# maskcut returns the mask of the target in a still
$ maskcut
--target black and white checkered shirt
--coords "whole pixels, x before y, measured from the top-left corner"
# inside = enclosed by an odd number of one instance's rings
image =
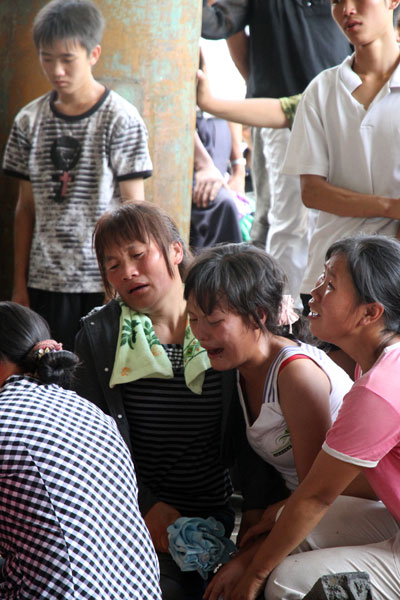
[[[149,535],[138,509],[136,479],[129,453],[112,420],[91,403],[55,385],[39,385],[35,379],[23,376],[11,376],[0,390],[0,550],[6,561],[0,586],[0,598],[26,600],[30,599],[73,600],[83,599],[100,600],[160,600],[158,562]]]

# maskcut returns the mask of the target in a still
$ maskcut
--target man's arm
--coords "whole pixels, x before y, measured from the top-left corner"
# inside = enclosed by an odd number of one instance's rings
[[[202,29],[201,36],[207,39],[219,39],[226,38],[238,32],[243,30],[248,23],[248,0],[222,0],[215,2],[212,6],[208,6],[208,0],[203,0]]]
[[[302,200],[305,206],[309,208],[313,208],[340,216],[365,218],[372,217],[384,217],[394,219],[400,219],[400,198],[388,198],[383,196],[364,194],[330,184],[324,177],[316,175],[300,175],[301,182]]]
[[[29,298],[27,288],[27,283],[31,246],[35,221],[35,207],[31,182],[25,180],[21,180],[19,186],[19,194],[15,212],[14,231],[14,283],[12,295],[12,300],[25,306],[29,306]]]
[[[145,199],[144,190],[144,182],[143,178],[133,178],[135,179],[124,180],[119,182],[119,186],[121,195],[121,202],[132,201],[142,201]]]
[[[232,36],[226,40],[232,60],[245,81],[247,81],[249,73],[249,37],[243,30]]]

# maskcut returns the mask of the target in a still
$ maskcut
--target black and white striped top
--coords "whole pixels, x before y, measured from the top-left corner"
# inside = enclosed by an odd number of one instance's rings
[[[25,106],[16,116],[6,147],[3,165],[5,173],[31,182],[35,203],[35,225],[29,265],[29,286],[55,292],[102,292],[103,288],[95,256],[92,249],[92,233],[96,222],[104,212],[120,201],[119,181],[149,176],[152,168],[147,142],[147,130],[136,108],[115,92],[107,89],[98,102],[89,111],[73,117],[61,113],[56,109],[54,92],[44,95]]]
[[[92,403],[55,385],[39,385],[37,380],[22,376],[11,376],[0,390],[0,553],[6,560],[0,584],[0,597],[12,600],[145,600],[162,600],[158,582],[158,563],[149,535],[139,511],[135,476],[129,452],[120,435],[112,418],[107,416]]]
[[[130,428],[130,434],[136,471],[140,479],[158,499],[172,505],[183,514],[195,515],[213,508],[221,507],[226,504],[232,492],[229,474],[221,465],[219,457],[222,409],[221,390],[221,374],[210,369],[206,373],[202,396],[195,394],[186,387],[184,379],[182,345],[163,345],[174,368],[174,379],[143,379],[123,385],[123,393],[125,408]]]

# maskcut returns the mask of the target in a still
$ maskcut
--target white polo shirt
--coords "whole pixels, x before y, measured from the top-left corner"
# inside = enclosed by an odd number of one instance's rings
[[[311,174],[325,177],[330,184],[366,194],[400,198],[400,65],[371,103],[367,110],[352,96],[352,92],[362,83],[360,78],[352,69],[354,55],[345,59],[341,65],[321,72],[308,86],[298,107],[282,172],[291,175]],[[399,222],[385,218],[359,218],[339,216],[320,210],[309,250],[307,269],[301,287],[301,293],[309,293],[323,269],[325,254],[330,245],[337,240],[361,233],[372,234],[376,233],[391,236],[396,234]]]

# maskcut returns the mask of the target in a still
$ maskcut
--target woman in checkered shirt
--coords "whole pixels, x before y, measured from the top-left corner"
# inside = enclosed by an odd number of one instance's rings
[[[129,452],[118,431],[114,421],[94,405],[65,388],[69,386],[77,360],[77,356],[63,350],[50,336],[48,326],[42,318],[30,309],[11,302],[0,302],[0,552],[4,559],[0,584],[0,598],[29,600],[34,598],[71,600],[100,598],[104,600],[161,599],[158,563],[150,537],[138,509],[136,479]]]

